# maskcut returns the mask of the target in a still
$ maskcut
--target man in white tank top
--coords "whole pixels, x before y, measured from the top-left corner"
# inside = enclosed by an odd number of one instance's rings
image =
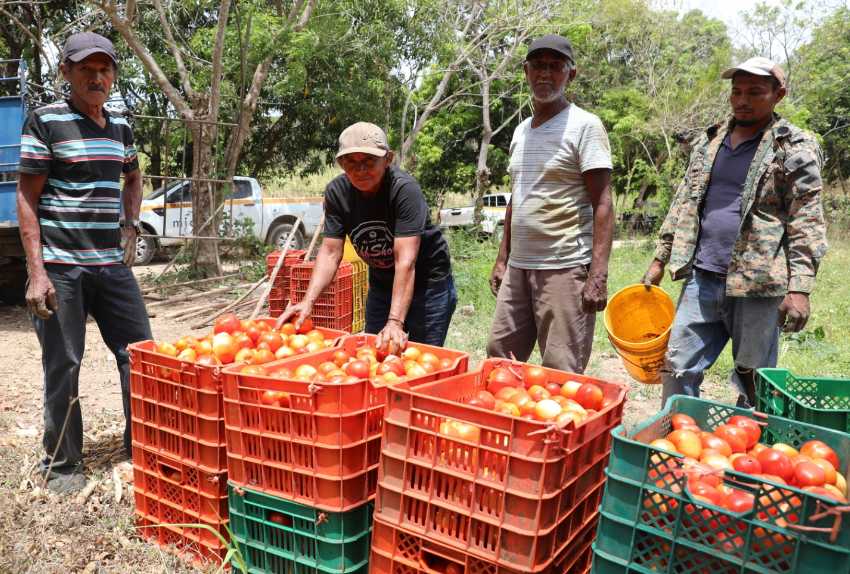
[[[596,313],[603,310],[607,302],[607,269],[612,240],[614,220],[610,186],[612,163],[607,133],[598,117],[569,102],[563,92],[576,73],[572,47],[567,38],[550,34],[532,42],[523,65],[533,100],[534,114],[518,126],[513,135],[509,168],[512,182],[512,196],[505,219],[505,232],[491,276],[491,287],[498,300],[488,346],[488,356],[509,357],[512,353],[518,360],[527,361],[536,341],[539,345],[544,366],[580,373],[584,371],[590,356]]]

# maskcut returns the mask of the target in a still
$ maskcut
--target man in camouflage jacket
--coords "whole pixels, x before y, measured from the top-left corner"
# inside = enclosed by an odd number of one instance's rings
[[[739,392],[738,406],[754,405],[754,369],[777,365],[779,327],[790,333],[803,329],[810,314],[809,299],[819,264],[828,246],[821,202],[820,149],[812,136],[776,115],[773,109],[785,94],[784,75],[779,67],[767,58],[753,58],[723,73],[723,78],[732,79],[731,103],[734,116],[725,124],[713,125],[695,144],[686,173],[661,229],[654,258],[642,281],[658,285],[667,265],[674,280],[686,278],[674,321],[662,376],[664,400],[672,394],[698,395],[704,371],[711,367],[730,338],[735,366],[731,379]]]

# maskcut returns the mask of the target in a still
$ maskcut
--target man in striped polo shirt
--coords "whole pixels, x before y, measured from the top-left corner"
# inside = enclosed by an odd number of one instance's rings
[[[577,73],[570,40],[557,35],[547,35],[533,41],[527,53],[524,69],[533,100],[533,115],[515,129],[510,147],[509,171],[512,184],[512,195],[505,219],[505,232],[491,276],[491,288],[498,298],[488,345],[488,356],[511,357],[526,361],[538,342],[544,366],[582,374],[588,362],[592,346],[596,312],[604,310],[607,302],[607,271],[613,231],[613,210],[610,190],[611,156],[607,133],[598,117],[569,102],[563,91]]]
[[[117,70],[117,60],[112,42],[98,34],[87,32],[69,36],[62,54],[61,71],[70,88],[70,96],[66,101],[39,108],[30,114],[23,128],[17,199],[21,236],[26,253],[29,279],[26,297],[41,346],[44,372],[44,446],[47,453],[40,467],[53,491],[72,492],[85,487],[86,480],[82,470],[83,425],[78,395],[80,364],[84,353],[87,315],[94,317],[106,345],[114,353],[119,370],[125,419],[124,447],[130,453],[129,357],[126,348],[129,343],[151,338],[150,326],[139,287],[130,269],[134,259],[141,195],[141,175],[130,126],[127,121],[104,110]],[[124,177],[123,191],[119,185],[122,173]]]

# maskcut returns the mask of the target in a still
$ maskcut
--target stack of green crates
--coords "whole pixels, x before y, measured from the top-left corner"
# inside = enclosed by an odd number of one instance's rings
[[[367,574],[372,524],[373,503],[369,502],[346,512],[327,512],[260,492],[232,485],[228,489],[231,531],[251,574]]]

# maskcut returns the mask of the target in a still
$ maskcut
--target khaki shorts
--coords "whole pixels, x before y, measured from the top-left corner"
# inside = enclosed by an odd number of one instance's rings
[[[526,270],[508,266],[498,294],[496,308],[487,348],[488,356],[510,358],[512,353],[517,360],[524,362],[528,360],[536,342],[539,346],[544,366],[570,372],[583,373],[588,363],[592,347],[596,314],[584,312],[581,307],[581,296],[587,277],[587,266],[580,266],[566,269],[548,270]]]

